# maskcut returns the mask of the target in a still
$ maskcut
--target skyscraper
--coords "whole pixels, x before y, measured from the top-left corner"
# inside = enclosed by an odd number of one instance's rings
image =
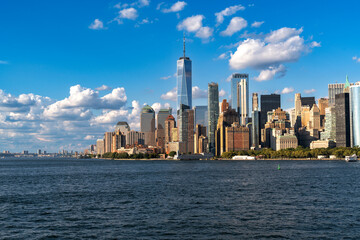
[[[252,111],[257,110],[259,110],[258,103],[258,93],[253,93],[252,96]]]
[[[328,84],[328,89],[329,101],[329,105],[335,105],[335,95],[338,94],[343,93],[344,88],[345,84],[343,83],[337,83],[333,84]]]
[[[142,110],[140,120],[140,126],[141,132],[143,132],[145,136],[145,145],[154,146],[155,146],[155,111],[148,105],[147,105],[142,108]]]
[[[352,147],[356,146],[360,146],[360,82],[357,82],[356,84],[350,87],[350,96],[351,116],[351,145]]]
[[[177,64],[177,110],[179,110],[181,105],[186,105],[190,110],[192,107],[192,62],[189,57],[185,57],[185,38],[184,36],[183,56],[178,59]]]
[[[207,127],[208,125],[208,107],[206,106],[195,106],[193,108],[195,112],[195,127],[198,124],[202,125]]]
[[[120,132],[124,135],[126,135],[130,130],[130,128],[127,122],[121,121],[119,122],[118,122],[115,128],[115,132],[121,131]]]
[[[339,147],[350,147],[351,143],[350,130],[351,132],[350,125],[350,114],[349,97],[349,93],[341,93],[335,95],[335,102],[336,124],[336,146]]]
[[[157,121],[156,138],[157,146],[164,148],[165,146],[165,121],[170,114],[171,116],[172,110],[171,108],[167,109],[160,109],[157,115]]]
[[[251,136],[252,140],[252,146],[254,149],[258,149],[260,144],[261,137],[260,120],[260,112],[257,110],[253,110],[252,115],[252,132]]]
[[[260,124],[261,128],[265,128],[264,127],[267,121],[267,112],[268,112],[281,107],[281,99],[279,94],[271,94],[269,95],[261,95],[260,98],[261,106],[261,110],[260,119],[261,117]]]
[[[239,121],[240,119],[240,124],[244,126],[245,125],[247,124],[249,115],[249,100],[248,102],[249,96],[249,87],[248,74],[244,74],[246,77],[241,78],[241,80],[239,84],[239,93],[238,97],[240,100],[240,116]]]
[[[249,105],[248,101],[249,95],[249,76],[248,74],[244,74],[234,73],[233,75],[232,73],[231,84],[231,107],[237,111],[239,115],[241,125],[245,125],[246,119],[248,117],[249,111]]]
[[[215,154],[215,133],[217,125],[217,123],[219,115],[219,97],[218,84],[213,82],[208,84],[208,134],[209,152]]]

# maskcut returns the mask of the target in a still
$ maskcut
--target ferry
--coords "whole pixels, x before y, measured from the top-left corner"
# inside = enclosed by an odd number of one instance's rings
[[[354,154],[350,156],[346,156],[345,159],[346,162],[357,162],[357,156],[358,155]]]

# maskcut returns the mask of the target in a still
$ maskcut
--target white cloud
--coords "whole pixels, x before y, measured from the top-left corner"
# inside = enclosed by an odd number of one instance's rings
[[[216,59],[216,60],[220,60],[229,59],[230,58],[230,54],[233,52],[229,51],[224,53],[223,53],[219,55]]]
[[[261,27],[259,26],[263,26],[261,25],[265,22],[263,21],[256,21],[252,23],[251,26],[251,27],[256,28]]]
[[[165,76],[160,78],[162,80],[167,80],[171,78],[172,76],[170,74],[169,76]]]
[[[164,94],[161,95],[161,99],[165,100],[176,101],[177,101],[177,92],[176,88],[173,88],[173,89]]]
[[[95,88],[95,90],[100,91],[112,90],[112,88],[106,85],[103,85],[97,88]]]
[[[281,94],[288,94],[294,92],[294,88],[290,87],[285,87],[281,92]]]
[[[224,97],[226,95],[226,91],[222,89],[219,91],[219,97]]]
[[[243,10],[246,8],[241,5],[234,5],[236,6],[232,6],[225,9],[220,12],[216,13],[215,14],[217,22],[217,25],[221,24],[224,20],[225,15],[226,16],[230,16],[241,10]]]
[[[255,77],[254,80],[259,81],[265,81],[273,79],[277,74],[279,78],[285,75],[286,73],[286,68],[284,65],[280,65],[276,67],[270,66],[269,68],[262,70],[261,71],[258,77]]]
[[[352,61],[353,60],[357,62],[360,63],[360,58],[356,57],[358,56],[353,56],[355,57],[352,57]]]
[[[192,16],[185,19],[177,25],[177,29],[180,31],[181,30],[185,30],[189,32],[195,33],[195,36],[200,38],[205,39],[209,38],[213,33],[213,29],[209,27],[203,27],[203,23],[202,22],[204,18],[204,16],[202,15],[194,15],[196,16]]]
[[[212,36],[213,32],[213,29],[209,27],[202,27],[197,31],[195,36],[203,39],[207,39]]]
[[[253,68],[262,71],[257,79],[259,81],[269,80],[270,79],[280,72],[284,72],[285,67],[280,65],[284,63],[295,62],[304,54],[310,52],[311,44],[306,44],[303,38],[299,34],[303,32],[302,28],[298,29],[290,28],[284,28],[268,33],[264,39],[255,39],[249,38],[241,42],[234,53],[229,60],[229,64],[231,68],[236,70],[248,68]]]
[[[126,8],[124,9],[119,11],[119,14],[117,18],[122,19],[127,19],[134,20],[138,17],[138,13],[136,9],[134,8]]]
[[[202,15],[194,15],[196,16],[192,16],[185,19],[177,25],[178,30],[185,30],[189,32],[195,32],[199,30],[202,26],[202,21],[204,18],[204,16]]]
[[[274,43],[276,43],[284,41],[290,39],[295,36],[297,36],[303,32],[303,28],[298,29],[294,28],[289,28],[286,27],[279,29],[271,32],[265,39],[265,42]]]
[[[89,29],[97,30],[104,29],[104,25],[102,21],[98,19],[95,19],[94,22],[91,23],[89,27]]]
[[[235,33],[247,27],[247,21],[244,19],[240,17],[235,17],[231,19],[230,23],[226,29],[227,30],[222,31],[221,34],[221,35],[226,36],[231,36]]]
[[[319,42],[313,41],[311,44],[311,48],[320,47],[321,47],[321,43]]]
[[[150,0],[139,0],[138,3],[139,8],[140,7],[149,6],[150,4]]]
[[[89,135],[88,135],[84,137],[84,140],[94,140],[95,138],[95,136]]]
[[[156,113],[158,113],[160,109],[169,109],[171,107],[169,103],[162,104],[157,102],[155,104],[154,102],[151,106],[155,112]]]
[[[173,4],[170,8],[166,8],[162,10],[162,12],[167,13],[174,12],[178,12],[183,10],[187,4],[186,2],[182,1],[177,1],[177,2]],[[158,8],[160,9],[161,5],[159,6],[158,4]]]
[[[304,90],[305,95],[306,94],[310,94],[316,92],[316,90],[314,89],[306,89],[308,90]]]
[[[201,89],[197,86],[193,86],[192,89],[192,98],[194,99],[207,98],[207,90],[203,90]]]

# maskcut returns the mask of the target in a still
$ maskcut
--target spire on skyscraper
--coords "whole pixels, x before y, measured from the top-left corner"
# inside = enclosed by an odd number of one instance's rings
[[[183,50],[184,60],[185,58],[185,31],[183,34]]]

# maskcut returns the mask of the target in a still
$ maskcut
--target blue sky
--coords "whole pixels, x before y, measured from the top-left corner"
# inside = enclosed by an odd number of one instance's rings
[[[54,152],[61,148],[80,150],[92,143],[119,120],[128,120],[134,130],[139,127],[139,110],[144,103],[152,104],[155,109],[166,106],[175,106],[174,96],[176,61],[182,54],[182,36],[184,31],[187,39],[187,54],[193,62],[194,105],[205,105],[207,84],[212,81],[219,83],[223,98],[229,98],[230,84],[226,80],[232,72],[245,72],[250,74],[250,91],[261,93],[282,92],[282,108],[287,109],[293,107],[294,93],[299,92],[306,96],[327,97],[327,83],[343,82],[347,73],[351,82],[357,82],[360,74],[360,50],[357,12],[360,6],[357,1],[262,1],[154,1],[65,1],[19,1],[5,0],[0,2],[0,90],[0,150],[20,151],[24,149],[34,151],[39,148]]]

